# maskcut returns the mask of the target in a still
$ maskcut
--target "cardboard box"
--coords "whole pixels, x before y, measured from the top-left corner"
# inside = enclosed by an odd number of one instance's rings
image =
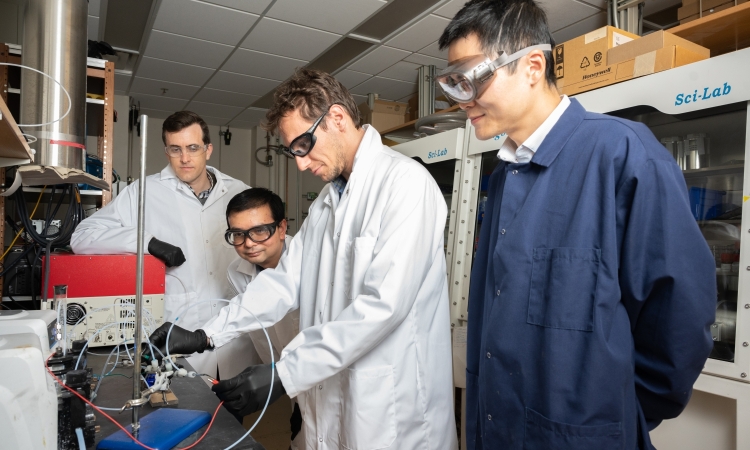
[[[607,60],[613,63],[601,69],[582,82],[567,85],[558,83],[558,87],[564,95],[572,95],[638,77],[670,69],[710,58],[710,50],[663,31],[659,31],[609,50]]]
[[[696,13],[685,18],[680,20],[680,24],[687,23],[700,18],[705,17],[718,12],[731,8],[735,6],[734,1],[729,3],[725,3],[719,6],[712,8],[708,10],[704,10],[702,16]],[[739,4],[745,2],[749,0],[742,0],[737,2]]]
[[[625,61],[631,60],[639,56],[671,46],[677,46],[706,57],[704,59],[710,57],[710,50],[692,42],[671,33],[659,30],[634,41],[619,46],[608,51],[607,59],[609,65],[618,64]]]
[[[565,42],[555,47],[553,56],[555,60],[555,70],[558,81],[558,87],[564,86],[572,86],[594,78],[599,78],[607,67],[607,51],[618,46],[639,38],[639,36],[610,26],[606,26],[599,29]],[[614,74],[611,74],[613,80]]]
[[[704,16],[735,6],[734,0],[704,0],[699,4],[699,0],[692,0],[688,1],[683,1],[682,7],[678,8],[678,20],[690,19],[693,16],[699,16],[700,9],[702,8]],[[737,5],[744,3],[749,0],[737,0]]]
[[[408,107],[407,103],[394,102],[382,100],[376,100],[373,111],[370,109],[367,103],[361,103],[358,107],[362,115],[363,123],[370,124],[378,131],[386,130],[400,125],[406,122],[408,115]]]

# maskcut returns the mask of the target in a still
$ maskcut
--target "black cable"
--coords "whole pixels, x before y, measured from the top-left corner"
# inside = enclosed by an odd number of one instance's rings
[[[0,273],[0,277],[3,277],[7,275],[10,271],[12,269],[17,265],[21,258],[25,257],[25,256],[33,247],[34,246],[29,246],[28,248],[23,251],[13,263],[12,262],[10,266],[3,267],[5,268]]]
[[[26,310],[20,304],[10,293],[11,292],[7,292],[6,295],[10,301],[16,305],[20,310]],[[13,280],[15,280],[18,275],[18,271],[8,280],[7,284],[9,285],[11,284]]]
[[[44,284],[42,294],[42,298],[45,303],[48,301],[48,289],[49,285],[50,265],[50,252],[53,241],[49,241],[49,242],[45,250],[45,262],[44,267],[45,265]]]

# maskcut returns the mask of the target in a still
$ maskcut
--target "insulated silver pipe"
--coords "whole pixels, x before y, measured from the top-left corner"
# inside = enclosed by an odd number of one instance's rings
[[[50,79],[30,70],[21,70],[21,90],[20,124],[46,124],[42,126],[24,128],[25,132],[39,138],[29,146],[36,151],[34,163],[49,166],[55,166],[85,170],[86,118],[87,22],[88,0],[28,0],[25,7],[22,61],[24,65],[41,71],[58,81],[70,95],[71,105],[60,86]],[[69,114],[60,120],[63,115],[70,105]]]
[[[133,399],[141,399],[141,393],[140,383],[141,363],[142,319],[144,252],[145,212],[146,168],[147,134],[148,117],[143,114],[140,118],[141,126],[141,150],[138,207],[137,240],[136,294],[135,309],[135,333],[134,337],[135,351],[133,382]],[[132,409],[133,413],[132,424],[133,435],[137,437],[139,426],[139,406],[134,405]]]

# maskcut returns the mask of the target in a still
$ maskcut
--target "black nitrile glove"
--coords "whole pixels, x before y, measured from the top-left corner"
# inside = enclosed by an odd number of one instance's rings
[[[147,249],[149,253],[163,261],[167,267],[176,267],[182,265],[186,260],[185,256],[180,248],[154,238],[152,238],[149,242]]]
[[[169,335],[169,354],[174,355],[178,354],[183,355],[187,355],[195,353],[202,353],[208,346],[208,342],[207,337],[204,331],[200,329],[192,332],[175,325],[172,329]],[[171,322],[166,322],[150,335],[149,340],[154,348],[156,355],[151,355],[151,347],[146,345],[143,354],[145,359],[149,360],[155,357],[161,360],[162,355],[167,356],[166,348],[167,334],[172,326]],[[161,354],[156,351],[157,347]]]
[[[222,401],[229,411],[241,417],[251,414],[261,409],[265,404],[271,390],[270,404],[274,402],[284,394],[285,390],[279,378],[276,368],[270,364],[250,366],[234,378],[221,381],[211,388]],[[274,378],[272,386],[271,381],[272,373]]]

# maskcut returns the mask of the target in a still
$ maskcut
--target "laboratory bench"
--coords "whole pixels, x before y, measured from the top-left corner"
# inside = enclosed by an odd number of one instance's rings
[[[220,401],[202,378],[174,377],[170,388],[178,398],[178,406],[167,406],[167,408],[186,409],[206,411],[213,415]],[[128,399],[132,398],[133,390],[132,377],[133,371],[132,366],[126,367],[119,366],[103,379],[94,404],[101,407],[120,408]],[[231,413],[221,407],[207,435],[195,448],[196,450],[205,449],[224,449],[231,445],[247,432]],[[100,347],[87,354],[87,367],[92,368],[95,376],[100,376],[111,347]],[[120,429],[97,411],[96,424],[100,427],[96,435],[96,444]],[[105,411],[122,426],[127,427],[131,424],[132,413],[129,409],[121,413],[117,411]],[[265,448],[249,436],[232,449],[241,450],[262,450]],[[188,446],[197,440],[205,431],[204,427],[181,443],[177,448]],[[148,403],[141,407],[141,418],[161,408],[153,408]],[[192,368],[187,361],[181,359],[177,362],[190,372]],[[128,360],[127,354],[121,350],[119,361]]]

